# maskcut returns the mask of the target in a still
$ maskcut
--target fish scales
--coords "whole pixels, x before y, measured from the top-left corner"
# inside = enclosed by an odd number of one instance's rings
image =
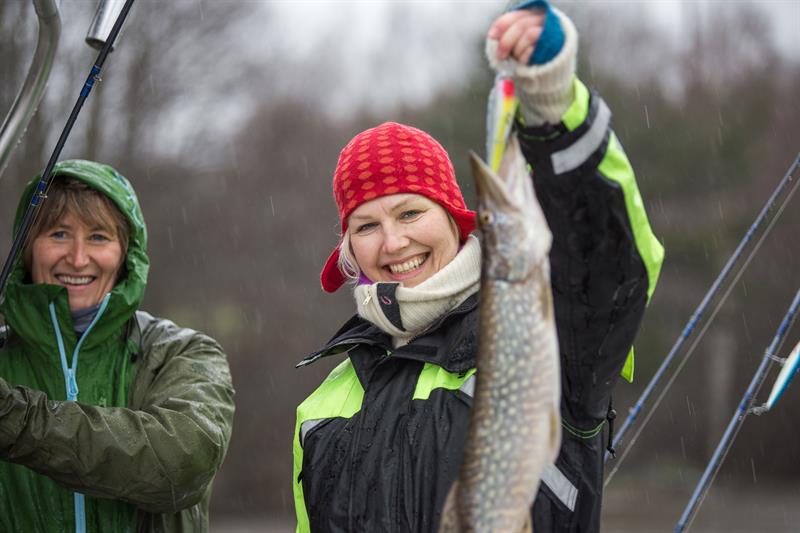
[[[530,511],[544,467],[555,460],[560,446],[560,377],[557,338],[550,285],[548,256],[552,237],[535,195],[527,167],[516,137],[512,136],[497,174],[474,154],[470,156],[478,193],[478,211],[482,240],[482,264],[476,385],[463,460],[458,480],[450,491],[442,515],[440,533],[462,531],[514,533],[531,530]]]

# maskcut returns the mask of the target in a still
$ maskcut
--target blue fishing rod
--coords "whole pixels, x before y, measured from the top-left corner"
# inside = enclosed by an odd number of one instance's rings
[[[7,282],[14,265],[28,237],[31,225],[37,213],[45,199],[52,179],[52,171],[57,161],[81,109],[95,83],[101,81],[100,74],[104,63],[116,39],[129,12],[134,0],[126,0],[120,11],[108,36],[101,48],[98,56],[87,78],[57,142],[53,152],[31,198],[14,238],[11,249],[0,274],[0,303],[4,298]],[[106,4],[102,3],[98,15]]]
[[[671,379],[664,388],[653,409],[659,404],[677,375],[694,350],[708,327],[725,301],[736,280],[741,276],[797,188],[798,180],[794,175],[800,165],[800,152],[775,189],[749,229],[694,312],[673,346],[635,404],[629,411],[627,418],[615,434],[612,444],[612,449],[616,448],[639,415],[667,369],[699,325],[703,324],[703,328],[685,355],[681,364],[676,370]],[[720,299],[712,314],[705,320],[707,309],[738,264],[745,250],[753,240],[761,227],[767,219],[771,219],[767,228],[751,251],[727,290]],[[615,466],[606,479],[605,484],[608,484],[631,449],[641,431],[649,419],[649,415],[618,460]],[[774,209],[780,198],[788,191],[778,209]],[[605,456],[606,463],[612,457],[608,451]]]
[[[755,397],[764,381],[771,364],[775,359],[775,355],[780,349],[786,334],[795,320],[800,302],[800,290],[798,290],[786,314],[780,324],[771,343],[765,352],[762,360],[710,461],[675,529],[675,533],[680,533],[687,530],[706,494],[743,423],[746,416],[752,412],[759,413],[759,408],[753,408]]]

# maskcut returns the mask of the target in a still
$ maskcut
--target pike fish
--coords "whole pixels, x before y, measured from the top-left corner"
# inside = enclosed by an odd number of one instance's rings
[[[476,154],[470,153],[472,169],[478,192],[478,216],[482,239],[482,263],[476,384],[463,460],[458,479],[449,491],[438,532],[516,532],[531,531],[530,512],[545,466],[555,461],[560,445],[560,377],[558,347],[549,272],[549,253],[552,236],[536,197],[526,163],[515,135],[511,135],[497,173],[493,172]]]

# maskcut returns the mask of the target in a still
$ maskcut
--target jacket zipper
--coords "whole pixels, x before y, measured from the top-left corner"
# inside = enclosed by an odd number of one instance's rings
[[[84,341],[107,307],[111,295],[109,292],[104,298],[93,320],[81,336],[72,354],[72,365],[68,366],[63,339],[57,319],[53,302],[49,304],[50,317],[54,328],[64,377],[67,396],[67,401],[77,401],[79,392],[76,377],[79,352]],[[85,502],[85,498],[82,493],[74,492],[75,533],[86,533]]]

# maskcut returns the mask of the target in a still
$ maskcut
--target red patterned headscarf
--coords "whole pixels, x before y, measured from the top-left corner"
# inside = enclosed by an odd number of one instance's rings
[[[459,230],[459,236],[462,243],[476,227],[475,212],[467,209],[451,163],[447,153],[439,143],[424,131],[397,123],[388,122],[358,134],[342,149],[333,177],[333,191],[340,218],[342,235],[347,231],[349,215],[361,204],[382,196],[403,193],[420,194],[441,205],[453,218]],[[328,292],[336,292],[346,280],[338,265],[339,251],[338,245],[328,259],[321,273],[322,288]]]

